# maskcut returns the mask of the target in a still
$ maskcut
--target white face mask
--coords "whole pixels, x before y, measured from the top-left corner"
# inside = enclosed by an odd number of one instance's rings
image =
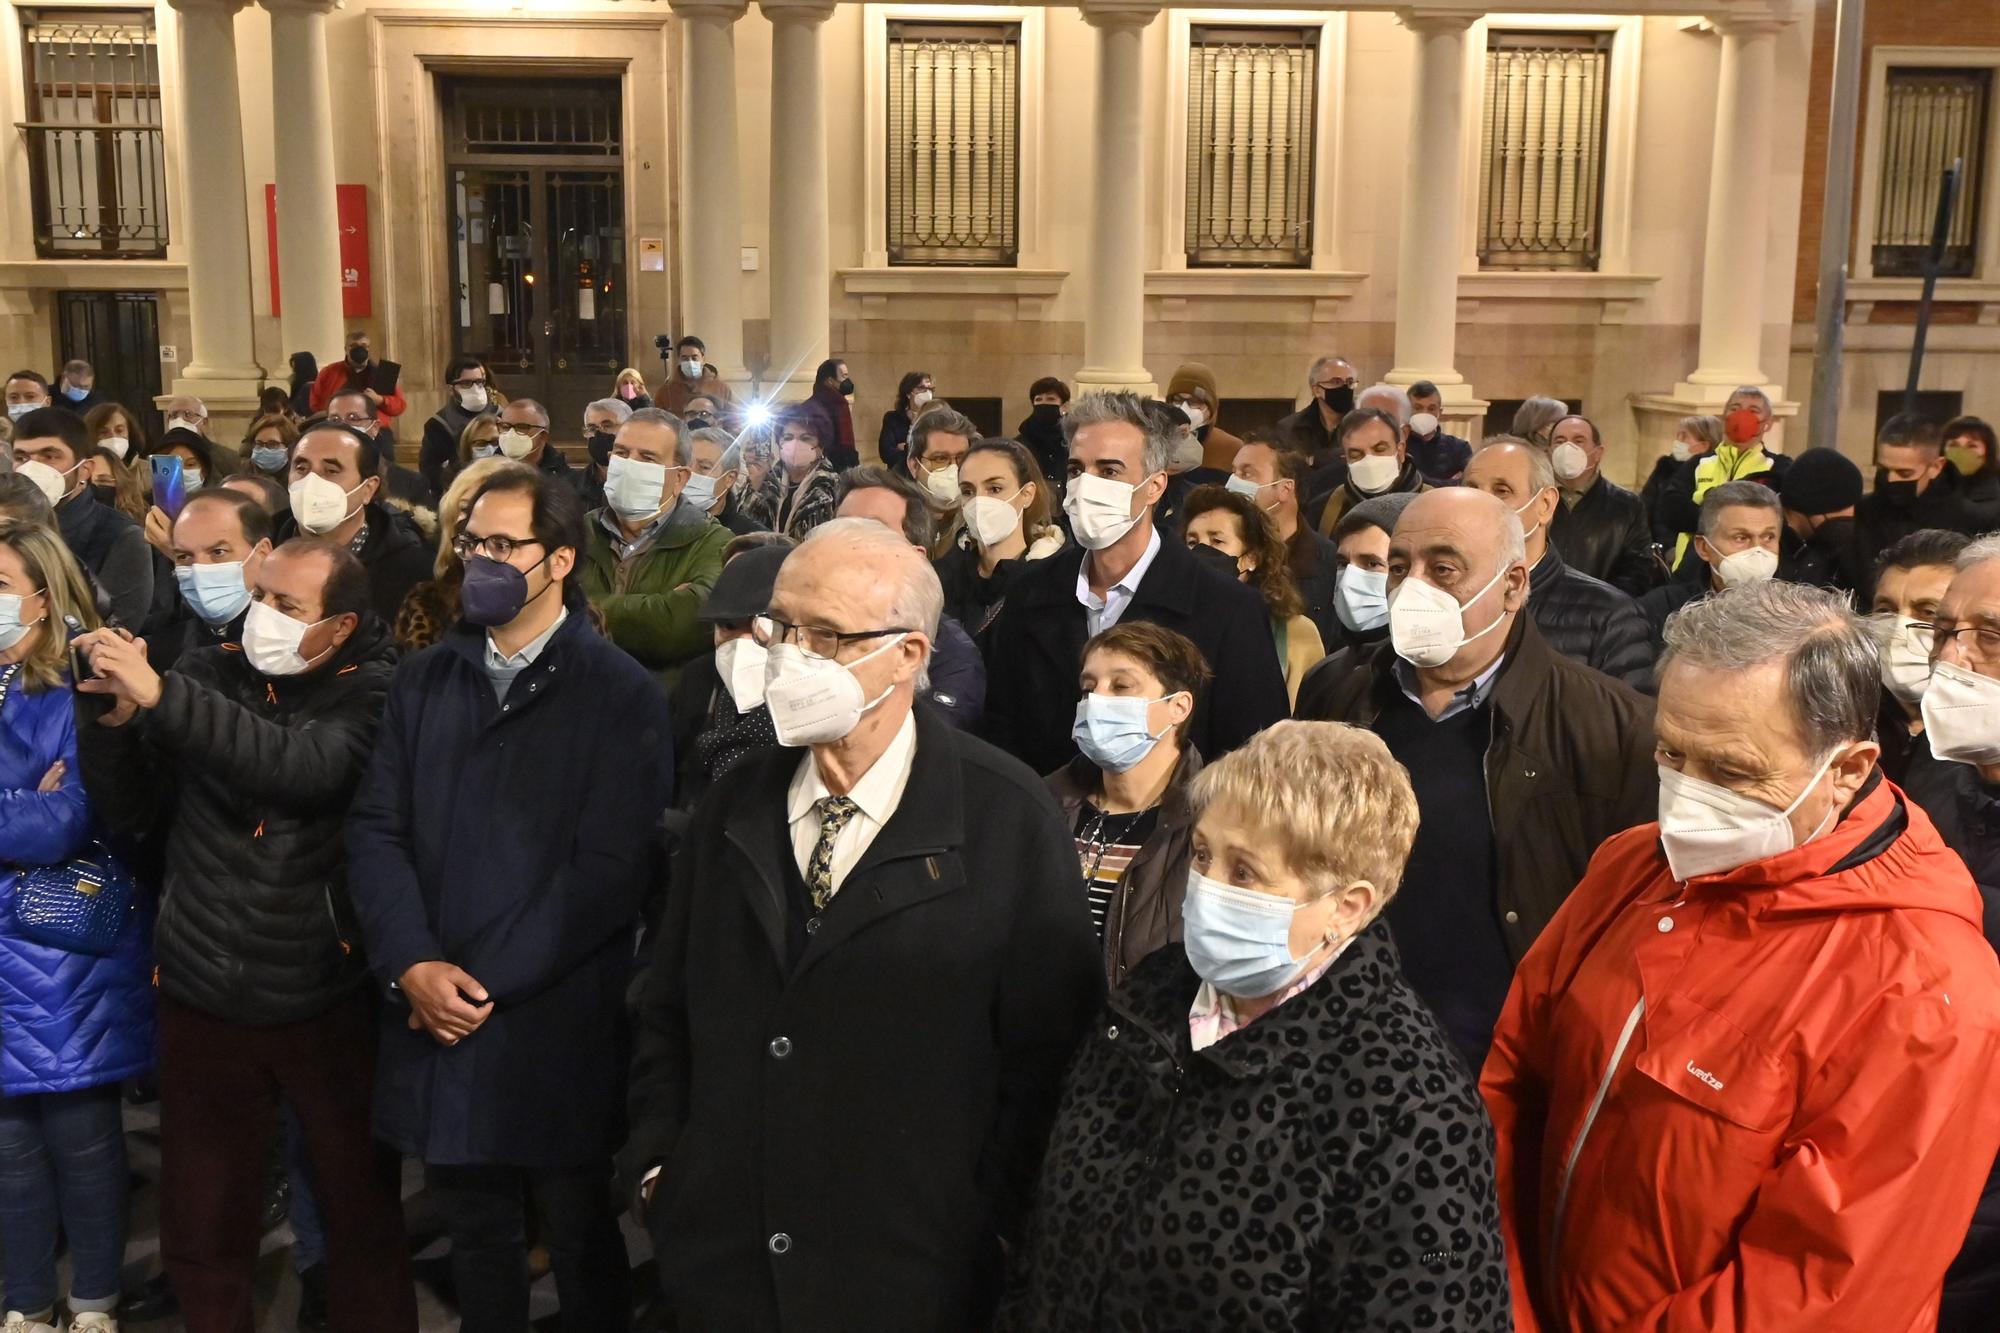
[[[1413,415],[1410,420],[1410,429],[1413,435],[1428,438],[1439,429],[1439,418],[1432,413],[1420,412]]]
[[[1188,419],[1193,430],[1198,432],[1209,422],[1209,416],[1207,410],[1196,403],[1188,402],[1177,405]]]
[[[703,364],[700,360],[683,358],[679,363],[679,367],[683,376],[688,379],[695,379],[700,377],[703,371]]]
[[[7,410],[10,420],[18,421],[31,412],[44,405],[35,403],[14,403],[8,405]]]
[[[294,481],[288,489],[290,507],[300,527],[312,535],[323,535],[340,526],[352,513],[347,501],[366,483],[345,491],[335,483],[316,473],[309,473]]]
[[[608,461],[604,487],[607,503],[619,518],[632,522],[650,518],[661,511],[663,504],[665,480],[669,469],[663,464],[614,456]]]
[[[770,710],[779,745],[793,747],[832,743],[848,737],[866,714],[893,693],[893,684],[871,701],[865,699],[861,684],[851,669],[895,647],[907,636],[898,632],[877,648],[850,663],[811,659],[795,644],[778,644],[768,649],[765,678],[765,702]]]
[[[1670,455],[1676,462],[1684,462],[1694,456],[1694,451],[1691,445],[1684,439],[1677,436],[1673,441],[1670,451]]]
[[[122,462],[127,458],[130,447],[129,437],[110,436],[99,440],[99,445],[109,450],[117,458]]]
[[[1340,622],[1353,632],[1366,633],[1378,629],[1389,620],[1390,613],[1386,588],[1387,570],[1367,571],[1349,563],[1340,569],[1336,578],[1335,611]]]
[[[918,389],[909,396],[912,407],[920,408],[932,401],[934,396],[931,389]]]
[[[1139,486],[1084,472],[1071,480],[1064,503],[1065,511],[1071,520],[1073,532],[1081,546],[1090,551],[1103,550],[1115,544],[1139,522],[1145,511],[1132,512]],[[1149,474],[1139,485],[1151,479]]]
[[[1976,765],[2000,764],[2000,681],[1940,660],[1933,668],[1929,684],[1922,697],[1921,713],[1932,754],[1939,759]]]
[[[1276,508],[1276,503],[1269,505],[1262,505],[1259,498],[1263,490],[1281,484],[1281,482],[1261,484],[1240,476],[1232,475],[1225,481],[1225,489],[1229,492],[1245,496],[1268,511]]]
[[[464,411],[476,413],[484,410],[488,402],[488,391],[484,384],[460,387],[455,391],[460,406]]]
[[[1433,584],[1408,576],[1388,598],[1391,643],[1396,653],[1417,668],[1436,668],[1448,662],[1466,643],[1492,632],[1508,621],[1505,613],[1471,636],[1464,632],[1463,613],[1499,584],[1509,567],[1502,567],[1490,581],[1463,604]]]
[[[499,438],[499,449],[502,455],[511,460],[519,461],[526,458],[533,450],[535,446],[534,436],[530,432],[517,429],[503,429]]]
[[[57,504],[65,497],[65,476],[49,465],[33,460],[19,462],[15,469],[17,475],[32,481],[48,500],[52,507]]]
[[[1776,574],[1779,558],[1775,552],[1763,547],[1752,547],[1723,557],[1716,567],[1717,577],[1725,588],[1771,579]]]
[[[247,608],[242,634],[242,646],[246,659],[255,670],[268,676],[289,676],[304,673],[312,663],[300,653],[303,636],[323,620],[309,624],[297,621],[263,602],[252,601]]]
[[[941,503],[949,505],[958,503],[960,499],[959,480],[959,465],[953,463],[934,470],[930,469],[928,465],[920,464],[925,470],[925,486],[931,497]]]
[[[754,710],[764,702],[768,651],[752,637],[744,636],[724,643],[716,648],[716,671],[740,714]]]
[[[1766,803],[1662,765],[1658,769],[1660,839],[1672,874],[1678,882],[1727,871],[1786,852],[1799,845],[1789,820],[1842,752],[1837,750],[1827,756],[1792,802],[1781,810]],[[1816,839],[1838,811],[1832,809],[1806,841]]]
[[[1348,466],[1348,480],[1354,489],[1366,495],[1373,495],[1385,492],[1394,484],[1402,470],[1402,463],[1393,455],[1368,455]]]
[[[178,428],[182,428],[202,434],[202,424],[199,419],[181,414],[177,414],[168,417],[166,423],[166,429],[170,431]]]
[[[1522,520],[1526,509],[1536,503],[1540,498],[1539,493],[1523,505],[1512,510],[1518,520]],[[1526,526],[1523,520],[1523,531],[1524,541],[1531,539],[1543,524],[1538,520],[1532,527]]]
[[[1883,646],[1881,657],[1881,676],[1885,687],[1899,700],[1906,704],[1915,704],[1923,697],[1931,678],[1930,637],[1922,622],[1899,617],[1892,633]]]
[[[714,504],[718,491],[720,479],[716,476],[691,473],[679,496],[695,508],[705,511]]]
[[[965,501],[962,510],[964,522],[977,543],[984,548],[991,548],[1013,536],[1020,529],[1021,513],[1011,502],[1024,487],[1005,499],[988,496],[976,496]]]
[[[1555,446],[1551,453],[1551,461],[1556,475],[1560,481],[1572,481],[1584,475],[1589,469],[1589,457],[1586,450],[1573,442],[1566,441]]]

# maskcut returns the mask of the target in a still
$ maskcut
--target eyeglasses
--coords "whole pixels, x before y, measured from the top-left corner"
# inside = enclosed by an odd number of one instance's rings
[[[1359,381],[1353,377],[1349,377],[1315,384],[1315,388],[1324,391],[1330,391],[1342,388],[1354,388]]]
[[[372,425],[375,420],[373,413],[353,412],[346,414],[330,414],[329,420],[357,427]]]
[[[453,552],[462,561],[467,561],[474,556],[483,554],[488,558],[504,563],[510,560],[515,551],[525,546],[542,544],[536,539],[517,539],[503,535],[496,535],[480,538],[461,533],[453,542]]]
[[[483,379],[461,379],[452,382],[448,387],[459,389],[474,387],[484,387],[487,382]]]
[[[1982,660],[2000,658],[2000,629],[1971,624],[1955,625],[1914,623],[1911,628],[1921,643],[1927,640],[1931,656],[1935,660],[1951,642],[1964,635],[1971,635],[1971,641],[1967,648],[1968,654]]]
[[[752,638],[760,645],[767,648],[786,643],[795,643],[806,657],[817,660],[832,660],[846,644],[913,632],[903,626],[856,632],[841,632],[827,627],[794,625],[765,614],[751,620]]]

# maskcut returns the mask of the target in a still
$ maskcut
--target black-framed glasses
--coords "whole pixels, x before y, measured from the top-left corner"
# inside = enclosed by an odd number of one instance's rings
[[[783,643],[794,643],[808,659],[830,660],[836,657],[841,647],[848,644],[893,635],[914,632],[904,627],[892,627],[856,632],[844,632],[821,626],[798,626],[766,614],[751,620],[752,637],[759,644],[767,648]]]
[[[330,420],[356,427],[362,427],[373,425],[376,419],[373,413],[352,412],[345,414],[330,414]]]
[[[450,383],[449,387],[456,389],[462,389],[474,387],[487,387],[488,380],[483,379],[460,379]]]
[[[461,561],[467,561],[476,555],[484,555],[488,558],[504,563],[510,560],[515,551],[525,546],[542,544],[535,538],[517,539],[504,535],[494,535],[482,538],[474,537],[468,534],[460,534],[453,542],[453,552]]]

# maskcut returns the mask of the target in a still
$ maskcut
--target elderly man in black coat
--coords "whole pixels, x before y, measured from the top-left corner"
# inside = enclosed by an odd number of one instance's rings
[[[611,1164],[622,1134],[624,998],[643,893],[654,874],[651,833],[671,795],[673,765],[665,696],[645,669],[595,630],[574,575],[586,535],[580,500],[560,476],[515,471],[490,477],[468,503],[459,545],[465,559],[461,622],[437,645],[403,662],[391,686],[372,768],[349,815],[350,877],[372,968],[392,997],[384,1017],[375,1117],[379,1137],[424,1162],[451,1234],[453,1272],[465,1333],[518,1333],[528,1325],[525,1225],[530,1197],[551,1255],[565,1328],[615,1332],[630,1325],[629,1264],[616,1221]]]
[[[667,1307],[679,1329],[916,1332],[984,1327],[998,1293],[1003,1245],[1015,1241],[1053,1114],[1063,1067],[1103,992],[1102,968],[1072,842],[1044,785],[1018,763],[913,704],[943,600],[929,563],[899,535],[870,520],[837,519],[816,530],[784,564],[757,636],[769,646],[767,706],[784,748],[742,762],[719,780],[694,815],[640,1013],[626,1168],[653,1233]]]
[[[1193,719],[1188,742],[1205,755],[1221,756],[1289,713],[1289,699],[1264,603],[1255,590],[1207,567],[1180,540],[1162,540],[1153,509],[1166,489],[1171,440],[1135,394],[1092,394],[1077,401],[1065,421],[1073,472],[1065,504],[1078,545],[1031,564],[1016,579],[992,628],[988,659],[997,665],[989,678],[982,733],[1040,773],[1054,773],[1078,754],[1071,733],[1083,646],[1090,638],[1124,619],[1160,624],[1192,639],[1216,676]]]

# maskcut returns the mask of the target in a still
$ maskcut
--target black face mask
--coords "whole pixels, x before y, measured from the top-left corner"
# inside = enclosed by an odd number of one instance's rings
[[[365,347],[358,345],[349,349],[348,359],[356,367],[366,366],[370,358],[369,350]]]
[[[1324,392],[1322,400],[1329,410],[1339,416],[1344,416],[1355,409],[1355,390],[1350,386],[1344,386]]]
[[[845,378],[840,383],[838,387],[839,393],[843,396],[851,396],[856,392],[854,381],[850,378]]]
[[[1900,511],[1909,509],[1918,497],[1916,481],[1889,481],[1886,470],[1878,468],[1874,480],[1874,492],[1888,508]]]
[[[614,436],[607,432],[599,432],[586,436],[586,448],[593,463],[600,468],[608,467]]]
[[[1062,407],[1058,404],[1038,404],[1031,407],[1031,419],[1038,424],[1047,427],[1059,427],[1062,417]]]
[[[711,427],[715,424],[713,416],[706,412],[695,412],[687,415],[684,419],[691,428],[698,429]]]
[[[1232,581],[1239,581],[1240,577],[1237,561],[1237,557],[1231,556],[1215,547],[1197,544],[1190,548],[1197,560],[1206,564],[1217,572]]]

